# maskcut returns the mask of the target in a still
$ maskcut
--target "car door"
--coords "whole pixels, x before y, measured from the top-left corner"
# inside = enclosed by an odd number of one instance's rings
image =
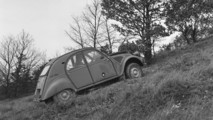
[[[85,63],[85,59],[84,61],[83,56],[81,52],[80,52],[78,53],[77,53],[71,56],[68,60],[66,65],[66,69],[68,76],[76,87],[79,88],[89,85],[94,83],[87,67]]]
[[[95,50],[86,50],[88,51],[84,51],[84,56],[87,62],[88,66],[89,69],[92,77],[94,81],[94,82],[98,82],[102,80],[104,80],[108,78],[114,77],[116,76],[116,72],[112,63],[111,60],[106,57],[106,56]]]

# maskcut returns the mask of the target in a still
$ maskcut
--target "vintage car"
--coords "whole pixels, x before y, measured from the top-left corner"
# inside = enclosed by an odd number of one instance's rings
[[[84,48],[82,49],[76,50],[63,55],[55,59],[49,61],[44,68],[40,75],[35,92],[35,99],[38,101],[42,101],[46,102],[52,100],[59,104],[66,104],[74,100],[76,96],[76,93],[87,88],[90,88],[101,83],[111,80],[116,80],[114,79],[123,76],[127,78],[138,78],[142,76],[142,70],[143,62],[141,57],[136,56],[129,53],[119,53],[109,56],[101,52],[94,48]]]

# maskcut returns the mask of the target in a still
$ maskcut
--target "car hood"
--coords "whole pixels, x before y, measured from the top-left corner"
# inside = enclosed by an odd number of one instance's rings
[[[129,56],[131,56],[131,54],[127,53],[124,53],[120,54],[112,55],[111,57],[117,61],[117,62],[122,63],[122,62],[124,59],[125,58]]]

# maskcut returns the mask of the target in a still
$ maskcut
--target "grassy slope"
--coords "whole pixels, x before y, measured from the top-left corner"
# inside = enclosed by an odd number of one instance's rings
[[[48,119],[52,120],[57,119],[62,119],[66,120],[69,119],[80,120],[85,119],[98,120],[102,119],[103,120],[139,120],[141,119],[152,120],[204,120],[213,119],[213,37],[186,49],[178,50],[167,53],[162,53],[160,57],[157,58],[156,63],[149,67],[144,69],[145,75],[142,79],[129,80],[121,81],[97,90],[95,90],[85,95],[80,95],[75,102],[63,108],[52,105],[53,106],[47,106],[42,103],[36,103],[32,102],[32,96],[11,101],[4,101],[0,102],[0,119],[24,120],[39,119]]]

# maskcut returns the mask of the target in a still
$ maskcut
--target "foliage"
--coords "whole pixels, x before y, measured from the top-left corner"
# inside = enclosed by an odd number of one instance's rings
[[[164,45],[161,46],[161,51],[169,51],[173,50],[173,44],[171,42],[170,44]]]
[[[109,55],[112,54],[112,50],[109,45],[109,44],[104,45],[106,46],[101,46],[100,51],[104,53]]]
[[[208,30],[208,29],[212,28],[212,23],[213,13],[212,15],[213,9],[213,4],[208,1],[204,0],[187,0],[189,1],[183,0],[168,0],[165,4],[166,7],[165,12],[167,17],[166,18],[166,24],[171,32],[176,31],[180,31],[188,45],[189,44],[196,42],[197,42],[198,38],[201,37],[205,37],[207,36],[203,36]]]
[[[152,43],[151,41],[152,37],[156,38],[156,37],[165,35],[165,29],[161,24],[161,20],[163,9],[163,5],[161,1],[162,0],[148,0],[150,1],[144,0],[128,0],[130,1],[122,0],[103,0],[102,4],[103,10],[103,14],[109,18],[115,20],[119,22],[119,24],[114,24],[114,27],[121,33],[125,36],[126,35],[130,34],[136,37],[144,47],[144,55],[147,63],[148,63],[152,62],[150,61],[152,57],[152,53],[151,46],[152,48]]]
[[[182,48],[180,47],[184,47],[188,44],[187,43],[184,39],[184,36],[182,35],[178,36],[177,35],[173,43],[175,49]]]
[[[140,51],[138,47],[135,43],[135,42],[130,43],[128,42],[126,43],[124,43],[119,46],[118,51],[119,52],[128,52],[134,54],[132,53],[139,52]]]
[[[32,74],[33,78],[32,79],[35,83],[36,85],[37,83],[37,81],[40,75],[40,74],[45,66],[47,64],[45,63],[44,63],[38,67],[34,70]]]
[[[36,84],[33,80],[33,70],[35,70],[37,66],[39,66],[43,62],[41,58],[42,58],[41,53],[38,52],[33,46],[33,39],[30,34],[29,34],[24,31],[23,31],[16,37],[10,36],[4,40],[1,44],[1,48],[0,59],[0,66],[1,64],[0,71],[2,77],[0,82],[2,83],[0,87],[2,88],[0,89],[4,89],[4,93],[1,93],[7,97],[15,97],[20,96],[24,94],[28,94],[30,92],[34,91],[33,88],[34,90]]]

